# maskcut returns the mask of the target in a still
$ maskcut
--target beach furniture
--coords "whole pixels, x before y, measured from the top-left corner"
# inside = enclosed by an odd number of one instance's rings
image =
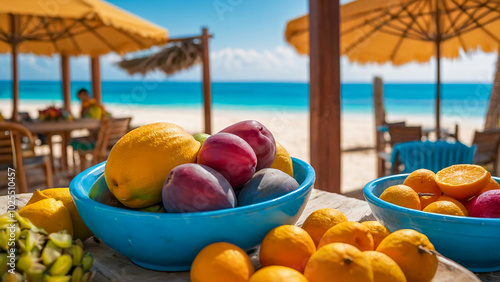
[[[396,144],[400,143],[418,140],[421,140],[423,135],[422,134],[422,127],[420,126],[409,126],[393,125],[389,125],[387,126],[390,137],[390,144],[393,148]]]
[[[493,164],[493,168],[492,172],[494,175],[498,175],[498,157],[500,142],[500,129],[493,129],[489,130],[480,132],[476,131],[473,138],[473,144],[478,148],[474,157],[474,164],[483,165]]]
[[[391,161],[392,165],[391,170],[391,174],[400,173],[409,173],[415,170],[423,168],[436,172],[446,167],[456,164],[472,164],[476,146],[470,147],[459,142],[450,142],[439,140],[434,142],[428,141],[414,141],[396,144],[393,148],[391,156]],[[400,170],[400,165],[404,165],[404,169]]]
[[[101,122],[96,139],[92,140],[93,139],[80,140],[80,142],[72,142],[73,150],[73,156],[78,155],[80,166],[80,171],[87,169],[87,155],[92,155],[92,165],[105,161],[113,145],[124,135],[130,130],[131,117],[126,118],[106,119]]]
[[[422,128],[419,126],[406,126],[406,122],[397,122],[393,123],[387,123],[383,126],[377,128],[377,132],[381,132],[378,135],[380,140],[377,143],[377,154],[378,162],[377,173],[379,177],[386,175],[388,171],[388,166],[386,165],[391,163],[391,151],[387,151],[387,146],[388,144],[391,150],[395,144],[412,141],[421,140],[423,135],[422,132]],[[385,138],[385,135],[389,135],[389,139]]]
[[[45,156],[38,156],[35,152],[35,143],[33,135],[27,128],[17,123],[2,121],[4,122],[0,122],[0,170],[7,171],[6,176],[12,171],[9,169],[15,169],[15,177],[18,190],[16,192],[21,193],[28,192],[27,187],[26,170],[37,169],[43,169],[45,176],[45,183],[48,189],[53,186],[52,167],[49,159]],[[21,140],[22,137],[26,137],[28,141],[24,149]]]
[[[72,121],[41,121],[35,120],[31,122],[22,122],[22,125],[29,129],[31,132],[39,134],[45,134],[47,137],[47,142],[50,152],[49,157],[53,168],[56,169],[54,151],[55,144],[53,143],[52,136],[61,136],[61,149],[60,170],[65,171],[68,167],[68,153],[66,144],[69,144],[69,137],[71,136],[71,132],[77,130],[91,130],[98,129],[101,121],[93,119],[77,119]]]

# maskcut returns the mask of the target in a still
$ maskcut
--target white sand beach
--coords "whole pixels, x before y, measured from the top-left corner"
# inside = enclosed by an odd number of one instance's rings
[[[255,119],[267,126],[273,133],[277,141],[287,148],[292,156],[309,161],[309,116],[307,112],[291,111],[284,107],[264,111],[240,109],[223,109],[217,108],[213,109],[213,125],[214,133],[229,125],[242,120]],[[106,105],[107,110],[117,117],[133,116],[132,125],[137,126],[149,123],[161,121],[172,122],[182,126],[190,133],[203,132],[202,108],[172,108],[153,106],[125,105]],[[342,158],[342,192],[345,193],[362,188],[366,183],[376,177],[376,156],[374,150],[362,150],[351,152],[344,152]],[[342,150],[374,146],[375,127],[372,114],[349,114],[342,115]],[[474,130],[482,130],[484,121],[480,118],[464,118],[460,119],[442,116],[442,127],[453,130],[455,123],[459,123],[459,140],[467,145],[471,145]],[[434,126],[434,116],[398,116],[389,114],[387,118],[388,122],[405,120],[409,125],[421,125],[429,128]],[[47,101],[21,101],[19,109],[29,113],[33,117],[37,117],[39,109],[46,107]],[[7,117],[11,111],[11,102],[6,100],[0,100],[0,112]],[[75,102],[72,109],[73,114],[79,113],[79,104]]]

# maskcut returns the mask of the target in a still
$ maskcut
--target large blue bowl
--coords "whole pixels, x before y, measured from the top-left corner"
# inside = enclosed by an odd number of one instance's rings
[[[402,184],[409,174],[400,174],[377,179],[368,183],[364,188],[364,195],[373,213],[378,220],[391,231],[402,229],[414,229],[428,236],[438,252],[455,261],[474,272],[488,272],[500,270],[500,219],[464,217],[429,213],[402,207],[384,201],[378,198],[385,189],[393,185]],[[495,181],[500,182],[500,178],[492,177]]]
[[[293,158],[294,177],[300,184],[299,188],[278,198],[253,205],[215,211],[190,213],[155,213],[135,211],[113,207],[93,201],[88,195],[91,187],[98,178],[104,171],[105,163],[99,164],[86,170],[75,177],[70,185],[70,193],[83,220],[90,230],[105,243],[115,250],[131,259],[134,263],[149,269],[164,271],[182,271],[189,270],[195,257],[200,250],[211,243],[224,241],[232,243],[246,250],[257,247],[268,232],[275,227],[286,224],[294,224],[300,216],[310,196],[315,178],[315,173],[312,167],[303,161]]]

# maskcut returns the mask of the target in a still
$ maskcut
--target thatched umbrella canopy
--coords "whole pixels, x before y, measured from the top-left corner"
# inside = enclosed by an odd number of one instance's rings
[[[182,41],[172,42],[169,44],[159,52],[148,56],[130,59],[125,59],[119,62],[118,66],[125,70],[131,75],[136,73],[145,74],[151,71],[158,70],[162,71],[168,75],[172,75],[179,71],[190,68],[196,64],[202,63],[203,49],[201,40],[196,38],[194,39],[187,39]]]

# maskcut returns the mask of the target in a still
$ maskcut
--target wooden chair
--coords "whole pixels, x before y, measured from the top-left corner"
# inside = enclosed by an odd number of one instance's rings
[[[386,124],[389,134],[390,138],[388,142],[391,148],[396,144],[401,143],[412,141],[418,141],[422,139],[422,129],[420,126],[412,127],[406,126],[405,122],[397,122],[399,123]],[[379,177],[386,175],[390,168],[386,164],[391,164],[391,152],[387,152],[384,144],[384,147],[377,151],[378,163],[378,169],[377,173]]]
[[[392,148],[395,144],[402,143],[412,141],[420,141],[422,138],[422,130],[421,126],[415,126],[413,127],[409,126],[391,125],[387,125],[390,137],[390,144]]]
[[[38,169],[43,169],[45,173],[45,180],[47,188],[51,188],[53,186],[52,165],[46,156],[37,156],[34,150],[35,146],[33,135],[27,128],[17,123],[2,121],[4,122],[0,122],[0,170],[7,170],[13,166],[16,171],[16,176],[18,191],[20,193],[24,193],[28,191],[26,176],[25,170]],[[28,143],[29,147],[24,151],[22,147],[22,136],[26,136],[28,139]]]
[[[390,161],[391,154],[387,152],[387,146],[390,142],[388,130],[388,126],[406,126],[406,121],[392,123],[388,123],[383,120],[383,126],[377,127],[376,132],[376,142],[377,164],[377,174],[379,178],[385,175],[387,170],[386,162]]]
[[[92,155],[92,165],[95,165],[107,159],[107,157],[113,145],[124,135],[129,131],[130,127],[131,118],[129,116],[128,118],[110,119],[103,120],[99,129],[97,137],[97,140],[95,140],[95,144],[92,149],[79,148],[75,148],[73,152],[78,154],[80,163],[80,171],[86,170],[87,166],[86,155]]]
[[[477,145],[476,153],[474,159],[474,164],[483,165],[493,164],[493,175],[499,175],[498,166],[498,157],[500,142],[500,129],[494,129],[481,132],[476,131],[474,135],[473,141],[473,145]]]

